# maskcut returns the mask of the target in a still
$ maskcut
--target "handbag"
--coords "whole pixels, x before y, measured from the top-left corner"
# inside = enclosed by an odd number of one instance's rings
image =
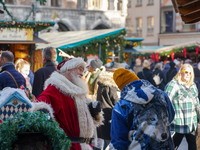
[[[195,100],[192,94],[190,92],[192,91],[190,89],[184,86],[185,88],[188,92],[188,93],[190,96],[195,106],[195,109],[197,114],[197,118],[198,118],[199,120],[200,118],[199,118],[198,117],[199,116],[200,117],[200,106],[198,104]]]

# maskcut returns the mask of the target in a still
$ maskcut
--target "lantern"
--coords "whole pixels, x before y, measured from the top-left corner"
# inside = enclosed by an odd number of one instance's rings
[[[159,53],[156,53],[155,55],[155,59],[158,63],[159,59]]]
[[[171,58],[173,62],[174,60],[174,52],[171,52]]]
[[[185,49],[184,47],[183,52],[185,59],[187,57],[186,54],[186,48]]]
[[[199,54],[199,46],[197,46],[196,49],[196,54]]]
[[[154,62],[155,60],[155,55],[153,54],[151,54],[151,58]]]

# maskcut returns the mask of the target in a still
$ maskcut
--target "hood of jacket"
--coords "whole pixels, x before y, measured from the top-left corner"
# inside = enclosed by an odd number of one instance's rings
[[[104,71],[100,73],[98,79],[99,82],[106,86],[113,87],[114,87],[118,88],[114,80],[113,79],[113,72]]]
[[[153,99],[154,95],[154,94],[157,90],[151,83],[145,80],[138,80],[134,81],[128,84],[122,89],[121,94],[121,99],[122,99],[138,104],[146,104],[148,103]]]

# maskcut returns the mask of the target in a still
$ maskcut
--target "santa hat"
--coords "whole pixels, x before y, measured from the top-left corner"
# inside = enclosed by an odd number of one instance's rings
[[[81,66],[84,68],[85,71],[86,64],[83,59],[84,58],[78,57],[76,58],[72,58],[65,60],[64,60],[60,63],[58,64],[57,68],[61,73],[65,72],[69,69],[72,69],[77,68]]]

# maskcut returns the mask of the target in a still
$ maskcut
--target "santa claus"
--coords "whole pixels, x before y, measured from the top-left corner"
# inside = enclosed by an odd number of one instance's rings
[[[50,77],[46,80],[44,90],[40,96],[39,94],[37,101],[42,101],[51,105],[54,112],[54,116],[56,120],[72,142],[72,146],[70,150],[92,150],[92,147],[90,143],[93,136],[95,132],[95,127],[101,124],[103,118],[101,112],[100,104],[96,102],[92,102],[92,100],[86,98],[87,89],[86,85],[81,78],[83,75],[86,65],[86,64],[82,58],[72,58],[63,61],[57,66],[58,71],[53,72]]]

